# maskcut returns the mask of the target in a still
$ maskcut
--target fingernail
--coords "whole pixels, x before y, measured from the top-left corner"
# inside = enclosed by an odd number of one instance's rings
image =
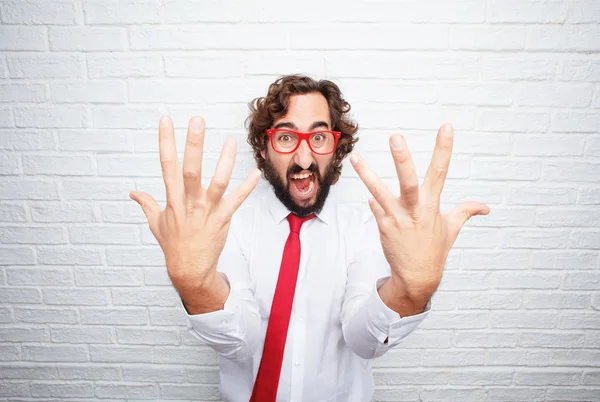
[[[353,152],[350,155],[350,160],[352,164],[356,164],[358,161],[358,155]]]
[[[453,131],[453,129],[452,125],[448,124],[445,124],[443,128],[443,131],[445,135],[451,135]]]
[[[169,117],[167,116],[162,116],[159,124],[164,127],[168,126],[169,122]]]
[[[391,142],[392,148],[397,149],[398,149],[402,148],[403,144],[403,142],[400,136],[399,135],[395,135],[391,137]]]
[[[237,143],[235,139],[231,138],[227,138],[226,141],[227,146],[232,147],[232,148],[236,147]]]
[[[191,127],[194,131],[198,131],[202,130],[204,125],[203,120],[198,118],[194,118],[191,123]]]

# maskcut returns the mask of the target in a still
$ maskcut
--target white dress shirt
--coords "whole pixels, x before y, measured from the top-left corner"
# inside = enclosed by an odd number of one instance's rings
[[[383,354],[416,329],[429,312],[430,302],[423,313],[403,318],[383,303],[377,289],[391,273],[383,254],[376,222],[370,211],[335,203],[330,197],[317,217],[304,223],[300,231],[301,258],[276,401],[298,402],[311,401],[365,402],[371,400],[374,388],[370,359]],[[219,259],[218,269],[230,284],[230,293],[223,310],[197,315],[187,315],[190,332],[218,352],[220,365],[221,397],[229,402],[248,402],[260,364],[269,316],[285,242],[289,234],[288,211],[270,189],[261,196],[246,201],[234,215],[225,247]]]

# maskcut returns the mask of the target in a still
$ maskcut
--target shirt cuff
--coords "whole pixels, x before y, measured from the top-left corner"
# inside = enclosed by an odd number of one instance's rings
[[[402,317],[396,312],[389,308],[382,300],[379,294],[378,290],[390,276],[378,279],[368,300],[368,314],[369,328],[373,336],[382,343],[387,339],[390,346],[396,343],[414,331],[427,316],[431,308],[431,300],[427,302],[424,312],[414,315]]]

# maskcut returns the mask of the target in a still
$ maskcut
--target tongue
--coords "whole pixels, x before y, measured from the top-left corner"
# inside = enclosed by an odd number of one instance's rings
[[[311,177],[306,177],[308,178],[298,179],[294,179],[294,182],[297,188],[302,191],[306,189],[309,185],[311,181]]]

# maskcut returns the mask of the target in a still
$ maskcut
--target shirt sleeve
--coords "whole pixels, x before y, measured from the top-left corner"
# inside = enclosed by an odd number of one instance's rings
[[[349,259],[346,289],[342,310],[342,330],[346,342],[358,356],[368,359],[378,357],[397,345],[406,337],[413,332],[428,315],[431,307],[431,300],[427,303],[425,311],[416,315],[402,317],[383,303],[378,290],[391,275],[391,270],[383,253],[379,239],[379,234],[374,217],[370,215],[356,231],[357,235],[354,239],[350,250],[355,250]]]
[[[248,263],[233,234],[230,229],[225,247],[219,259],[217,270],[229,284],[230,292],[222,310],[202,314],[190,315],[180,299],[180,303],[187,317],[187,328],[194,337],[201,340],[222,356],[231,360],[238,360],[245,359],[253,355],[257,349],[259,341],[260,321],[260,316],[258,307],[251,284],[248,269]]]

